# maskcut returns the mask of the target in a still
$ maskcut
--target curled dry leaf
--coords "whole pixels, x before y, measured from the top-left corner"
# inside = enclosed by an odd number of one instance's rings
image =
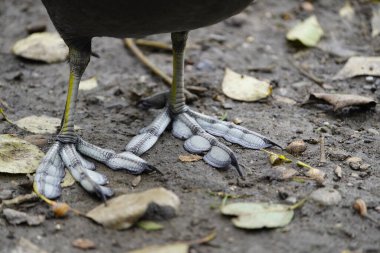
[[[380,57],[367,57],[356,56],[349,58],[349,59],[345,65],[333,78],[333,80],[342,80],[350,78],[357,76],[369,75],[372,76],[380,76]]]
[[[179,156],[179,160],[182,162],[194,162],[199,161],[203,159],[202,156],[190,154],[191,155],[181,155]]]
[[[294,216],[294,212],[291,206],[279,204],[259,203],[234,203],[223,206],[221,209],[222,214],[227,215],[237,216],[237,218],[233,218],[232,221],[235,226],[240,228],[249,229],[272,228],[283,227],[289,224]]]
[[[356,199],[353,205],[353,208],[362,216],[367,216],[368,212],[367,211],[367,206],[364,200],[359,198],[360,199]]]
[[[271,164],[271,165],[275,166],[280,165],[284,163],[291,163],[292,161],[283,155],[278,154],[270,152],[269,153],[269,160]]]
[[[293,28],[288,32],[286,36],[288,40],[293,41],[299,41],[304,45],[309,47],[313,47],[317,45],[324,33],[322,28],[319,23],[315,15],[313,15],[304,21],[300,23]]]
[[[0,172],[4,173],[21,174],[29,174],[34,173],[44,155],[44,153],[35,146],[24,140],[18,138],[12,135],[5,134],[0,136]]]
[[[137,222],[140,218],[144,216],[150,205],[154,205],[155,213],[165,217],[171,217],[177,212],[180,202],[179,198],[172,192],[163,188],[154,188],[143,192],[121,195],[121,196],[114,198],[107,202],[107,206],[102,204],[88,212],[85,216],[107,227],[117,229],[127,229]]]
[[[371,98],[358,95],[344,94],[339,94],[317,93],[312,93],[309,98],[309,102],[321,102],[329,104],[333,106],[334,107],[334,111],[350,106],[354,106],[367,107],[367,108],[376,106],[376,102],[375,100]]]
[[[54,33],[43,32],[41,33],[34,33],[27,37],[16,42],[12,48],[12,52],[16,55],[25,58],[33,60],[42,61],[48,63],[60,62],[64,61],[67,57],[68,53],[68,48],[64,42],[58,34]]]
[[[67,214],[71,209],[71,208],[67,203],[61,202],[53,202],[51,206],[52,208],[52,210],[55,216],[56,217],[60,218],[66,216]]]
[[[226,68],[225,73],[224,79],[222,85],[223,93],[227,96],[233,99],[240,101],[251,102],[266,98],[272,94],[272,89],[271,85],[267,82],[258,80],[258,79],[248,76],[240,74],[235,72],[230,69]]]
[[[30,226],[35,226],[39,225],[43,222],[45,221],[45,216],[41,215],[30,215],[24,212],[21,212],[13,209],[7,208],[3,209],[3,214],[8,222],[11,224],[16,225],[24,223],[26,223]]]
[[[174,244],[159,245],[155,245],[149,246],[144,248],[131,251],[128,252],[131,253],[188,253],[190,247],[189,244],[183,243],[172,243]]]

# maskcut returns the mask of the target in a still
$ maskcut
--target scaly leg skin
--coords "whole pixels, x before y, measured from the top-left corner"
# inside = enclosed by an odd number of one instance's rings
[[[65,110],[61,125],[61,129],[56,139],[56,141],[46,154],[36,172],[34,183],[34,190],[50,199],[58,198],[61,194],[61,189],[60,185],[65,173],[65,166],[75,179],[86,190],[97,195],[104,200],[113,195],[113,191],[109,188],[104,186],[108,181],[104,175],[94,171],[95,165],[81,157],[84,155],[103,163],[114,170],[125,170],[134,174],[155,170],[155,168],[147,163],[142,159],[130,152],[125,152],[118,154],[111,150],[103,149],[87,142],[74,134],[74,119],[79,83],[82,75],[89,62],[91,49],[91,43],[89,40],[86,44],[81,44],[80,49],[71,45],[69,54],[70,72],[70,78]]]
[[[241,177],[244,177],[244,173],[240,168],[235,155],[232,150],[218,140],[215,136],[222,137],[231,143],[235,143],[247,148],[256,149],[260,149],[273,146],[277,146],[281,148],[278,144],[259,134],[237,125],[227,122],[221,121],[194,111],[187,107],[185,103],[184,89],[184,53],[188,32],[177,32],[172,34],[173,52],[173,82],[170,94],[166,93],[161,93],[148,98],[140,102],[140,107],[147,109],[152,108],[158,109],[164,108],[160,114],[149,126],[142,129],[137,136],[134,137],[126,147],[126,151],[138,155],[143,154],[153,146],[166,128],[172,121],[172,134],[179,139],[185,140],[184,147],[188,152],[195,154],[204,154],[203,160],[210,165],[217,168],[225,168],[230,165],[234,166]]]

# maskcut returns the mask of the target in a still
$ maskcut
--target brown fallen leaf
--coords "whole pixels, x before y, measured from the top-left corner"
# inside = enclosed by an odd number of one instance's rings
[[[11,224],[16,225],[24,223],[26,223],[30,226],[35,226],[39,225],[43,222],[45,221],[45,216],[41,215],[30,215],[24,212],[21,212],[13,209],[7,208],[3,209],[3,214],[8,222]]]
[[[95,249],[96,247],[95,243],[92,240],[88,239],[81,238],[74,240],[72,243],[73,246],[80,249],[85,250],[91,249]]]
[[[154,188],[143,192],[137,193],[125,194],[107,201],[107,205],[102,204],[91,210],[85,216],[106,227],[117,229],[125,229],[129,228],[137,222],[147,211],[149,207],[153,205],[155,213],[165,218],[174,216],[179,207],[180,201],[177,195],[166,189],[161,187],[159,188]]]
[[[353,208],[362,216],[367,216],[368,212],[367,213],[367,208],[366,204],[364,200],[359,198],[360,199],[356,199],[353,205]]]
[[[191,154],[189,155],[179,155],[179,160],[182,162],[194,162],[202,160],[202,157],[198,155],[195,155]]]
[[[375,100],[371,98],[358,95],[346,94],[338,94],[318,93],[311,93],[309,99],[307,103],[317,102],[321,102],[329,104],[333,106],[334,107],[334,111],[336,111],[345,107],[352,106],[356,106],[367,107],[367,108],[376,106],[376,104],[377,104]]]
[[[349,59],[345,65],[333,78],[333,80],[342,80],[350,78],[357,76],[369,75],[372,76],[380,76],[380,57],[363,57],[356,56],[349,58]]]

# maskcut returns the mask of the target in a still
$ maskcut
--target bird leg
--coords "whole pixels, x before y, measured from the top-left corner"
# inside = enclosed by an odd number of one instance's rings
[[[82,155],[87,156],[95,160],[103,163],[114,170],[125,170],[134,174],[138,174],[144,171],[151,171],[156,168],[148,164],[142,159],[130,152],[124,152],[117,154],[111,150],[101,148],[87,142],[75,134],[74,129],[74,121],[78,90],[80,79],[90,60],[91,48],[90,40],[88,45],[83,46],[80,50],[75,47],[70,47],[69,55],[70,75],[66,104],[64,113],[61,124],[61,129],[57,137],[55,142],[41,162],[36,172],[34,183],[34,189],[48,198],[58,198],[61,194],[61,182],[65,174],[65,166],[71,174],[81,185],[87,191],[95,194],[104,199],[113,195],[113,191],[109,188],[104,186],[108,180],[104,175],[94,171],[95,167],[93,163],[86,160]]]
[[[231,165],[235,167],[239,175],[244,177],[233,151],[214,136],[222,137],[229,142],[237,144],[247,148],[256,149],[260,149],[273,146],[280,146],[267,138],[259,134],[237,125],[219,120],[192,110],[185,104],[184,69],[184,53],[188,32],[176,32],[172,33],[173,55],[173,82],[170,93],[161,93],[148,98],[140,102],[140,106],[144,108],[165,108],[155,119],[150,125],[142,129],[126,146],[126,151],[139,155],[143,154],[152,147],[169,124],[172,123],[172,134],[179,139],[185,140],[184,147],[190,153],[204,155],[203,160],[210,165],[217,168],[225,168]]]

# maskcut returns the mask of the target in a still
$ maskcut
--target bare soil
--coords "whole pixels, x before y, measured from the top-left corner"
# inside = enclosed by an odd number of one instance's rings
[[[147,232],[136,227],[122,232],[106,229],[84,218],[72,215],[63,219],[55,219],[46,204],[40,201],[19,205],[14,208],[30,213],[47,215],[47,219],[41,226],[11,225],[0,216],[0,252],[10,252],[22,236],[49,252],[82,252],[71,245],[76,238],[87,238],[95,242],[96,248],[91,252],[122,252],[148,245],[201,238],[216,228],[217,238],[208,244],[195,246],[191,252],[339,252],[347,249],[362,252],[380,252],[380,231],[376,224],[359,216],[352,207],[354,200],[359,197],[366,201],[371,217],[380,221],[380,212],[375,208],[380,206],[380,136],[370,129],[380,130],[380,112],[378,106],[372,110],[346,110],[334,112],[330,106],[301,105],[311,91],[358,94],[380,99],[380,86],[368,86],[364,76],[337,82],[328,81],[344,64],[344,60],[316,48],[308,49],[288,43],[285,38],[286,31],[299,20],[312,14],[300,9],[300,1],[282,1],[270,0],[254,3],[242,14],[213,26],[190,32],[190,48],[187,53],[186,81],[188,85],[202,86],[208,88],[191,106],[204,113],[219,116],[228,113],[228,120],[238,117],[243,121],[242,125],[268,136],[284,145],[296,139],[308,140],[307,150],[299,159],[321,169],[327,174],[326,185],[339,191],[343,199],[338,205],[327,207],[310,202],[296,212],[294,220],[287,228],[250,231],[234,228],[228,217],[223,217],[218,210],[221,199],[207,193],[221,191],[233,194],[251,194],[251,198],[231,201],[258,201],[284,203],[283,194],[301,199],[320,187],[313,181],[284,181],[268,180],[267,173],[271,166],[265,153],[231,146],[248,173],[246,181],[238,179],[234,170],[219,171],[210,167],[203,162],[183,163],[178,160],[179,155],[186,154],[181,141],[166,132],[156,145],[142,157],[164,172],[164,176],[154,173],[142,176],[142,182],[134,189],[131,183],[135,176],[110,170],[98,163],[98,170],[108,176],[112,188],[119,194],[140,191],[154,187],[163,186],[175,192],[181,198],[181,206],[177,218],[160,222],[166,227],[160,232]],[[94,38],[92,50],[101,56],[92,59],[83,79],[96,76],[100,86],[94,90],[81,92],[78,105],[77,121],[81,128],[78,133],[85,139],[97,145],[120,151],[140,128],[149,124],[158,111],[141,111],[135,106],[137,99],[167,89],[161,80],[150,73],[124,46],[120,39],[108,38]],[[45,115],[61,118],[66,96],[66,85],[68,78],[68,67],[66,63],[44,64],[17,58],[9,51],[14,42],[27,36],[26,28],[30,23],[44,22],[50,31],[55,31],[40,1],[24,0],[0,1],[0,99],[7,104],[6,113],[13,120],[32,115]],[[380,50],[378,40],[370,37],[370,21],[372,4],[354,1],[356,16],[351,22],[342,19],[338,14],[345,1],[313,0],[316,14],[326,32],[325,41],[337,38],[345,48],[357,51],[362,55],[377,55]],[[290,98],[300,103],[293,105],[274,98],[254,103],[243,103],[226,99],[232,109],[227,109],[212,97],[222,94],[221,85],[225,67],[263,79],[271,80],[274,85],[274,95]],[[99,200],[86,193],[79,185],[64,189],[61,200],[82,211],[87,211],[99,204]],[[19,183],[27,180],[25,176],[4,175],[0,176],[0,189],[14,189],[14,196],[30,192],[30,187],[22,188]],[[153,50],[143,50],[149,57],[168,74],[171,70],[171,54]],[[325,79],[328,89],[324,89],[301,74],[288,60],[295,56],[297,62],[319,77]],[[358,156],[372,166],[366,171],[355,171],[342,161],[346,156]],[[327,164],[319,166],[320,144],[311,144],[320,137],[320,127],[326,131]],[[1,121],[0,133],[12,133],[25,137],[31,134]],[[343,168],[343,178],[339,180],[333,171],[338,164]],[[168,34],[150,37],[159,41],[170,42]],[[50,145],[44,145],[43,150],[47,150]],[[103,102],[97,96],[104,96]]]

